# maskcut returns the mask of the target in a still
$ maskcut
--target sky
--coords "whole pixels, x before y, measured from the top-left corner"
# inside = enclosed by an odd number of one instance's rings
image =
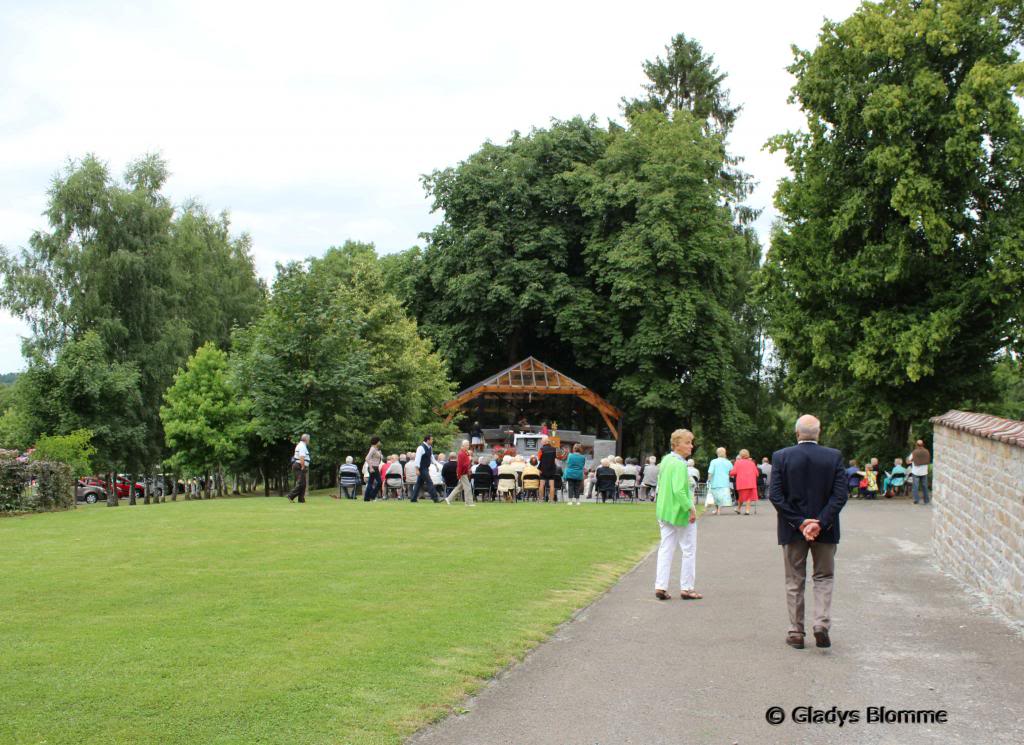
[[[676,32],[698,40],[726,74],[732,102],[743,107],[729,144],[759,184],[748,203],[764,210],[756,227],[767,248],[775,183],[787,173],[782,156],[762,149],[771,135],[804,127],[800,110],[790,103],[792,47],[813,48],[824,19],[843,20],[859,5],[853,0],[737,0],[716,3],[648,0],[631,10],[620,2],[388,2],[362,3],[338,2],[67,2],[0,0],[0,245],[16,252],[48,224],[42,214],[51,180],[70,161],[93,152],[119,176],[132,159],[154,151],[166,158],[172,175],[164,191],[177,205],[194,198],[216,212],[229,211],[234,231],[250,233],[258,272],[270,280],[276,263],[313,256],[349,239],[374,243],[381,254],[407,249],[439,221],[419,182],[423,174],[460,163],[486,141],[503,142],[512,134],[578,115],[618,120],[621,98],[642,93],[642,61],[659,56]],[[0,308],[0,373],[23,369],[19,337],[29,333],[26,325]]]

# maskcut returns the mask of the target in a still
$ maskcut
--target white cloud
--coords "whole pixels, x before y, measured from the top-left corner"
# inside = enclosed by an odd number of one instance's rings
[[[146,4],[37,2],[6,10],[0,44],[0,244],[16,249],[39,227],[49,181],[67,160],[93,151],[119,172],[131,157],[161,151],[173,172],[167,190],[177,202],[194,196],[214,210],[230,209],[236,230],[252,233],[260,272],[269,277],[275,262],[316,254],[348,238],[374,242],[384,252],[407,248],[437,221],[419,183],[419,175],[463,160],[486,140],[503,141],[512,133],[578,114],[616,117],[621,96],[637,94],[643,81],[641,61],[659,54],[672,35],[680,31],[700,41],[727,74],[733,101],[745,106],[731,143],[760,184],[750,202],[767,210],[757,225],[766,243],[772,190],[786,169],[781,159],[760,150],[769,135],[801,126],[800,112],[788,105],[790,44],[812,47],[824,16],[842,19],[859,4],[853,0],[799,0],[786,3],[738,2],[711,4],[654,0],[629,13],[621,3],[520,2],[514,5],[463,2],[291,3],[166,2]],[[0,371],[21,367],[15,336],[25,328],[0,311]]]

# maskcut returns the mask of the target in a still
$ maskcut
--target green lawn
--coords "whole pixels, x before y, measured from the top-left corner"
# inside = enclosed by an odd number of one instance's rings
[[[609,585],[656,543],[657,531],[652,505],[485,504],[477,506],[337,501],[321,495],[300,506],[279,498],[245,498],[118,508],[91,506],[67,513],[0,519],[0,743],[33,743],[397,743],[424,724],[443,715],[500,668],[518,658]]]

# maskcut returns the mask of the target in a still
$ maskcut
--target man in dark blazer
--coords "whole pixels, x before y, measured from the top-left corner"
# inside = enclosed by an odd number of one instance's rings
[[[777,451],[772,457],[773,470],[768,497],[778,512],[778,541],[783,550],[790,628],[785,642],[796,649],[804,648],[804,593],[808,552],[813,556],[813,580],[815,607],[813,631],[818,647],[830,647],[830,611],[833,587],[834,561],[840,536],[839,515],[848,498],[843,456],[838,450],[822,447],[817,442],[820,432],[820,422],[810,414],[799,417],[796,425],[797,445]]]

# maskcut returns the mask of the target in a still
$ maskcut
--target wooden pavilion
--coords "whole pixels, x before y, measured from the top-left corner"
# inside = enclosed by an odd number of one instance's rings
[[[489,395],[497,395],[508,398],[527,398],[532,401],[534,396],[574,396],[588,403],[598,411],[617,443],[620,439],[622,412],[600,396],[577,381],[543,363],[532,356],[458,393],[456,397],[444,404],[444,409],[449,411],[448,420],[455,416],[456,412],[475,399]]]

